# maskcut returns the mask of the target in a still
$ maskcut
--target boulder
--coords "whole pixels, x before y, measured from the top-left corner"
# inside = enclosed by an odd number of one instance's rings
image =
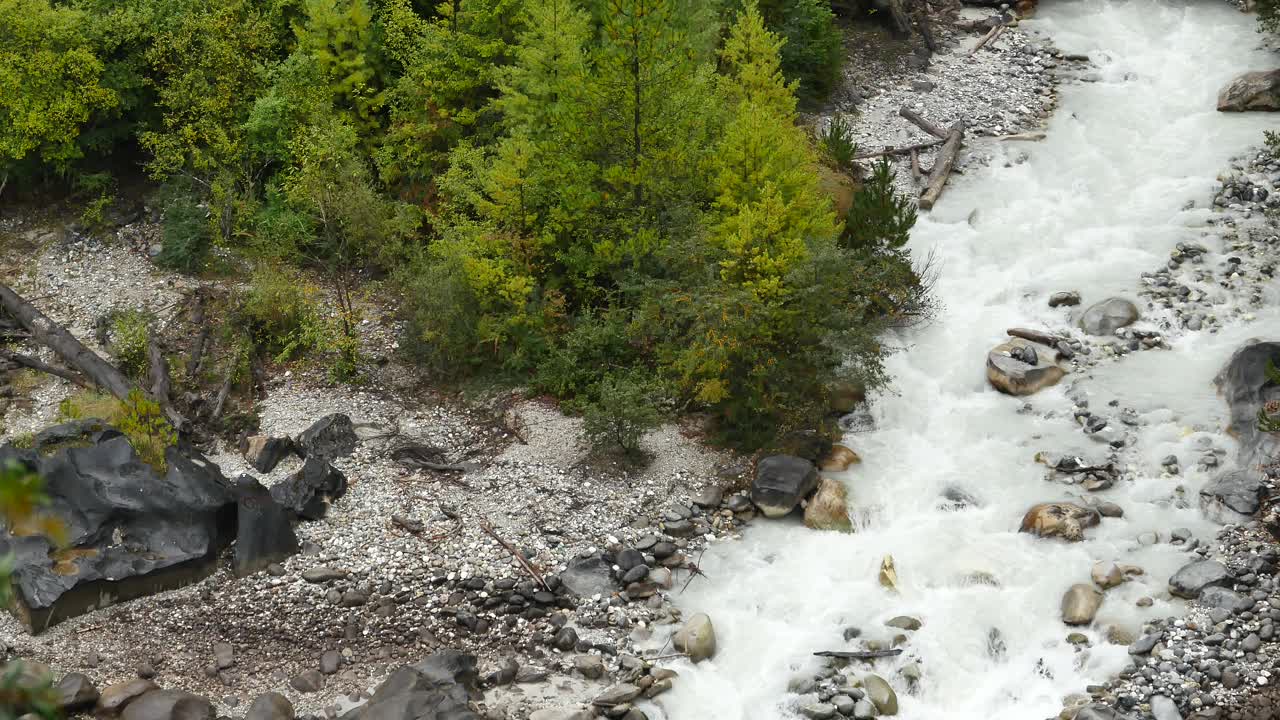
[[[90,678],[80,673],[69,673],[60,680],[55,689],[58,707],[65,714],[69,714],[92,708],[98,700],[100,693]]]
[[[127,438],[111,430],[94,431],[73,441],[63,441],[56,450],[19,450],[7,445],[0,449],[0,463],[17,462],[37,472],[45,481],[48,514],[63,521],[69,544],[57,549],[42,535],[0,536],[0,556],[13,554],[14,611],[29,631],[40,632],[63,620],[119,602],[183,586],[202,579],[214,570],[218,550],[234,539],[236,494],[217,466],[190,448],[171,447],[165,453],[167,469],[163,477],[138,457]]]
[[[758,463],[751,490],[752,500],[767,517],[775,518],[784,516],[791,512],[818,484],[818,473],[813,464],[803,458],[785,455],[774,455],[762,459]]]
[[[244,720],[295,720],[295,711],[293,705],[284,695],[276,692],[266,692],[256,697],[250,705],[246,714]]]
[[[303,457],[330,460],[351,455],[354,451],[359,441],[352,422],[346,414],[334,413],[321,418],[297,436],[295,443]]]
[[[806,506],[804,512],[804,523],[806,527],[819,530],[831,530],[843,532],[853,532],[853,527],[848,512],[847,501],[847,491],[844,483],[826,477],[820,479],[817,490]]]
[[[1206,587],[1224,585],[1232,579],[1228,570],[1222,563],[1212,560],[1198,560],[1182,567],[1170,578],[1168,588],[1170,593],[1178,597],[1195,600]]]
[[[1129,716],[1122,714],[1108,704],[1102,703],[1091,703],[1085,705],[1079,709],[1075,715],[1074,720],[1129,720]]]
[[[1270,362],[1280,368],[1280,342],[1264,342],[1254,341],[1237,350],[1215,378],[1215,383],[1219,392],[1227,402],[1230,415],[1228,431],[1240,441],[1239,463],[1241,467],[1264,463],[1280,454],[1280,433],[1264,433],[1257,427],[1258,413],[1267,402],[1280,401],[1280,387],[1269,381],[1266,370]]]
[[[480,697],[477,688],[476,660],[474,656],[447,650],[439,652],[412,666],[403,666],[395,671],[378,687],[366,703],[349,711],[341,716],[342,720],[481,720],[468,703]]]
[[[1063,622],[1068,625],[1086,625],[1092,622],[1104,597],[1091,586],[1087,584],[1080,583],[1072,586],[1064,595],[1061,605],[1061,614]]]
[[[866,693],[866,697],[875,707],[879,715],[895,715],[898,711],[898,701],[895,691],[884,679],[872,673],[863,679],[863,686]]]
[[[243,577],[265,568],[271,564],[286,559],[299,551],[299,543],[291,523],[290,512],[280,505],[266,488],[251,476],[243,475],[236,479],[235,490],[237,505],[237,527],[233,561],[233,568],[237,577]]]
[[[1075,306],[1080,304],[1081,300],[1081,296],[1079,292],[1075,291],[1060,291],[1052,294],[1048,301],[1049,307],[1054,308],[1062,306]]]
[[[1126,578],[1120,566],[1113,562],[1096,562],[1091,571],[1091,578],[1098,588],[1105,590],[1118,586],[1124,582]]]
[[[1212,586],[1203,589],[1198,596],[1199,603],[1211,608],[1218,608],[1233,613],[1239,613],[1253,608],[1256,602],[1250,597],[1245,596],[1224,587]]]
[[[835,444],[819,463],[819,470],[831,472],[841,472],[847,470],[850,466],[861,462],[860,458],[856,452],[846,446],[839,444]]]
[[[709,617],[704,613],[698,613],[691,617],[680,630],[673,635],[673,645],[677,651],[687,654],[691,662],[696,663],[714,656],[716,649],[716,638],[713,626]]]
[[[287,456],[294,451],[294,441],[290,438],[259,435],[246,438],[242,444],[242,453],[246,461],[259,472],[269,473]]]
[[[1042,537],[1058,537],[1070,542],[1083,540],[1085,529],[1098,525],[1101,517],[1096,510],[1065,502],[1038,504],[1029,509],[1022,520],[1020,532],[1027,532]]]
[[[317,520],[323,518],[330,503],[345,494],[348,485],[346,476],[330,464],[327,460],[313,456],[308,456],[302,468],[283,481],[271,487],[270,493],[277,503],[304,520]]]
[[[1266,111],[1280,111],[1280,70],[1247,72],[1232,81],[1220,91],[1217,101],[1217,110],[1223,112]]]
[[[987,357],[987,379],[993,387],[1003,393],[1018,396],[1030,395],[1044,388],[1057,384],[1067,372],[1056,363],[1057,351],[1021,338],[1014,338],[993,348]],[[1034,364],[1027,361],[1034,358]]]
[[[185,692],[174,690],[153,690],[135,699],[126,705],[120,720],[213,720],[217,717],[213,706],[207,699]]]
[[[1169,697],[1162,695],[1153,695],[1149,701],[1152,715],[1155,720],[1183,720],[1182,715],[1174,701]]]
[[[612,571],[609,565],[598,555],[575,558],[559,576],[562,583],[571,592],[582,597],[590,597],[598,594],[607,597],[615,590],[615,583]]]
[[[1090,335],[1101,336],[1112,335],[1118,329],[1130,325],[1138,320],[1140,316],[1138,309],[1132,302],[1121,298],[1112,297],[1097,303],[1087,308],[1081,316],[1079,322],[1080,328]]]
[[[118,682],[103,688],[95,705],[95,714],[99,716],[113,716],[119,713],[132,701],[145,694],[159,689],[155,683],[149,680],[135,679],[127,681]]]

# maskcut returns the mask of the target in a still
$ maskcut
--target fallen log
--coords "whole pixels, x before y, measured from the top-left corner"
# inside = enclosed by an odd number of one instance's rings
[[[933,140],[926,142],[897,148],[890,146],[881,151],[860,154],[853,157],[852,160],[859,160],[870,159],[890,155],[910,154],[917,151],[934,147],[943,144],[943,140]]]
[[[50,349],[68,365],[84,374],[89,380],[119,399],[127,399],[130,392],[136,388],[123,373],[85,346],[63,327],[54,322],[7,286],[0,283],[0,305],[30,333],[32,340]]]
[[[1055,336],[1045,332],[1023,328],[1010,328],[1006,330],[1009,336],[1019,338],[1043,345],[1047,347],[1054,348],[1061,339]]]
[[[927,210],[932,208],[942,193],[946,182],[955,164],[963,139],[965,127],[963,121],[957,121],[951,128],[940,152],[934,163],[927,186],[919,202],[919,207]]]
[[[1026,132],[1000,136],[993,139],[1003,141],[1037,141],[1045,139],[1047,135],[1043,132]]]
[[[911,167],[913,178],[916,182],[920,181],[922,177],[921,167],[920,167],[918,151],[912,150],[910,155],[911,161]]]
[[[5,350],[0,350],[0,356],[17,364],[31,369],[65,379],[82,387],[87,387],[91,384],[84,376],[67,369],[47,364],[35,358]]]
[[[916,112],[905,106],[899,109],[899,115],[911,122],[929,134],[937,138],[945,140],[947,136],[947,132],[925,119]]]
[[[852,660],[870,660],[900,655],[902,651],[901,647],[895,649],[872,651],[821,651],[813,653],[816,656]]]
[[[1003,29],[1006,25],[996,25],[989,30],[985,36],[969,51],[968,56],[972,56],[996,37]]]

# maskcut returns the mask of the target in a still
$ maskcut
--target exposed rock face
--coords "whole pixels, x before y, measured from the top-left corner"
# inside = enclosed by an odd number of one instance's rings
[[[844,532],[853,532],[853,527],[848,514],[847,500],[847,491],[844,484],[830,478],[821,478],[816,492],[804,510],[804,524],[810,528],[820,530],[832,530]]]
[[[1059,382],[1067,372],[1056,363],[1057,351],[1018,337],[992,348],[987,357],[987,378],[992,386],[1003,393],[1018,396],[1029,395]]]
[[[1233,80],[1219,92],[1217,103],[1217,110],[1227,112],[1258,111],[1280,111],[1280,70],[1245,73]]]
[[[799,457],[784,455],[775,455],[759,460],[751,490],[752,500],[767,517],[775,518],[787,515],[817,486],[818,480],[817,470],[811,462]]]
[[[1176,596],[1189,599],[1196,599],[1204,589],[1211,586],[1222,585],[1230,581],[1231,575],[1223,564],[1213,560],[1201,560],[1187,564],[1180,569],[1169,579],[1169,592]]]
[[[677,651],[686,653],[691,661],[696,663],[714,656],[716,649],[716,638],[713,626],[709,617],[703,613],[698,613],[689,619],[685,624],[672,638],[673,645]]]
[[[1138,320],[1140,316],[1138,309],[1133,303],[1125,299],[1112,297],[1099,302],[1086,309],[1080,319],[1079,324],[1082,330],[1091,335],[1100,336],[1112,335],[1118,329],[1130,325]]]
[[[1096,510],[1069,503],[1043,503],[1032,507],[1024,516],[1020,528],[1020,532],[1029,532],[1041,537],[1058,537],[1071,542],[1083,540],[1085,529],[1099,525],[1100,517]]]
[[[242,453],[246,461],[259,472],[269,473],[288,455],[294,450],[294,444],[292,439],[287,437],[260,436],[249,436],[244,442]]]
[[[836,444],[831,449],[823,458],[819,464],[820,470],[831,472],[840,472],[846,470],[854,464],[860,463],[861,459],[856,452],[844,445]]]
[[[242,577],[265,568],[271,563],[280,561],[297,553],[299,548],[298,540],[292,526],[289,514],[255,478],[242,476],[236,479],[235,490],[237,498],[237,527],[233,566],[236,575]]]
[[[17,460],[45,478],[50,513],[63,520],[68,532],[68,548],[57,551],[44,536],[0,537],[0,555],[11,552],[15,555],[14,584],[17,614],[32,632],[39,632],[60,621],[114,603],[189,584],[213,571],[218,549],[233,539],[235,528],[235,491],[217,467],[194,451],[167,450],[167,472],[163,478],[139,459],[127,439],[110,429],[64,442],[62,448],[46,455],[38,450],[20,451],[10,447],[0,448],[0,461]]]
[[[1246,468],[1222,473],[1203,486],[1200,492],[1200,501],[1201,507],[1207,517],[1221,524],[1248,522],[1259,509],[1265,490],[1263,472],[1253,467]]]
[[[1063,622],[1068,625],[1086,625],[1092,622],[1102,602],[1103,596],[1088,584],[1075,584],[1064,595],[1061,606],[1061,614]]]
[[[366,704],[351,710],[341,716],[343,720],[480,720],[480,716],[470,709],[469,702],[480,697],[477,687],[476,660],[474,656],[454,651],[441,651],[416,664],[399,668],[378,687]]]
[[[282,506],[291,511],[298,517],[305,520],[317,520],[323,518],[330,503],[345,494],[348,485],[346,476],[324,459],[316,456],[308,456],[304,466],[298,471],[270,489],[271,496]]]
[[[299,434],[296,440],[297,447],[304,457],[328,460],[351,455],[359,442],[352,421],[346,414],[335,413],[320,418],[306,430]]]
[[[1270,361],[1280,367],[1280,342],[1253,342],[1237,350],[1215,379],[1216,386],[1228,405],[1231,419],[1228,431],[1240,440],[1240,466],[1245,467],[1280,454],[1280,434],[1261,432],[1256,425],[1259,411],[1267,402],[1280,401],[1280,388],[1267,380],[1266,369]]]

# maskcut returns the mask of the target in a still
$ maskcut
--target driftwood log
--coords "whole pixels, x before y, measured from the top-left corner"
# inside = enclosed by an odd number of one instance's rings
[[[900,655],[903,652],[901,648],[876,651],[821,651],[813,653],[816,656],[852,660],[870,660]]]
[[[29,332],[31,340],[50,349],[70,368],[81,373],[86,381],[81,383],[86,385],[90,382],[121,400],[127,400],[130,393],[140,389],[118,369],[88,348],[63,327],[46,316],[38,309],[7,286],[0,283],[0,306]],[[187,420],[174,409],[168,396],[160,397],[146,393],[161,405],[169,422],[180,431],[187,427]],[[40,367],[25,361],[25,366],[47,372],[48,366]],[[50,372],[69,380],[68,373]],[[167,387],[167,368],[165,368],[164,383],[155,383]],[[13,356],[14,362],[22,362]]]
[[[899,115],[911,122],[929,134],[937,138],[945,140],[947,137],[947,132],[930,122],[908,107],[904,106],[899,109]]]
[[[931,209],[941,195],[957,158],[963,139],[965,127],[963,121],[957,121],[951,128],[935,162],[928,181],[927,187],[920,199],[919,206],[924,209]]]
[[[875,158],[890,155],[908,155],[917,151],[934,147],[943,144],[943,140],[934,140],[926,142],[902,147],[886,147],[880,151],[859,154],[853,157],[854,160],[861,160]]]

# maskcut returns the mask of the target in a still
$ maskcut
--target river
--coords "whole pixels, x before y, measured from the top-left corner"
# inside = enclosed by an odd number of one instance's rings
[[[1065,696],[1107,679],[1130,662],[1126,647],[1106,643],[1106,628],[1115,625],[1139,633],[1143,618],[1179,614],[1182,608],[1166,594],[1167,577],[1188,559],[1184,550],[1166,542],[1171,528],[1185,527],[1204,542],[1216,532],[1197,507],[1196,491],[1210,476],[1194,468],[1200,442],[1225,449],[1229,465],[1235,448],[1221,432],[1226,412],[1209,381],[1240,341],[1280,318],[1270,311],[1252,323],[1230,320],[1222,331],[1177,334],[1171,350],[1135,353],[1028,398],[1035,412],[1018,412],[1024,401],[998,394],[984,380],[984,355],[1014,326],[1064,328],[1068,313],[1046,307],[1051,292],[1078,289],[1088,304],[1114,294],[1138,301],[1139,275],[1162,266],[1175,242],[1190,240],[1220,250],[1206,209],[1218,172],[1258,142],[1273,118],[1216,113],[1215,94],[1231,77],[1274,64],[1258,47],[1254,20],[1221,2],[1079,0],[1044,3],[1034,20],[1064,53],[1087,53],[1097,66],[1099,81],[1064,85],[1044,142],[1008,144],[1009,154],[1027,153],[1025,162],[996,162],[954,178],[934,213],[922,216],[911,241],[917,257],[934,250],[942,264],[936,290],[945,307],[934,323],[893,338],[901,350],[890,359],[893,389],[872,400],[875,429],[845,439],[865,460],[844,476],[858,531],[851,535],[811,531],[792,521],[753,523],[741,541],[718,544],[700,562],[708,577],[696,579],[676,601],[686,613],[707,612],[715,623],[720,648],[713,661],[675,665],[682,678],[662,703],[670,720],[766,720],[791,717],[797,696],[786,694],[790,679],[821,668],[814,650],[854,648],[841,637],[845,627],[860,627],[863,638],[890,640],[889,617],[908,614],[923,621],[899,657],[872,666],[897,689],[902,719],[1025,720],[1057,716]],[[1138,442],[1123,455],[1138,477],[1099,494],[1125,508],[1124,519],[1106,519],[1080,544],[1038,539],[1016,532],[1023,513],[1036,502],[1069,499],[1078,488],[1048,483],[1034,457],[1039,450],[1104,457],[1106,448],[1084,436],[1072,421],[1067,389],[1076,380],[1093,410],[1117,417],[1112,398],[1139,412]],[[1082,629],[1093,647],[1078,653],[1058,615],[1062,595],[1072,583],[1086,582],[1097,559],[1141,565],[1147,575],[1109,591],[1093,625]],[[979,498],[981,506],[952,512],[939,509],[940,493],[955,484]],[[893,555],[900,581],[896,594],[879,586],[876,573],[885,555]],[[1178,454],[1185,472],[1177,478],[1160,477],[1159,458]],[[899,670],[918,662],[922,677],[912,693]],[[993,657],[987,639],[995,627],[1007,649]],[[1161,532],[1162,542],[1145,547],[1136,540],[1145,530]],[[998,587],[967,580],[973,572],[991,573]],[[1145,595],[1155,599],[1149,608],[1135,605]]]

